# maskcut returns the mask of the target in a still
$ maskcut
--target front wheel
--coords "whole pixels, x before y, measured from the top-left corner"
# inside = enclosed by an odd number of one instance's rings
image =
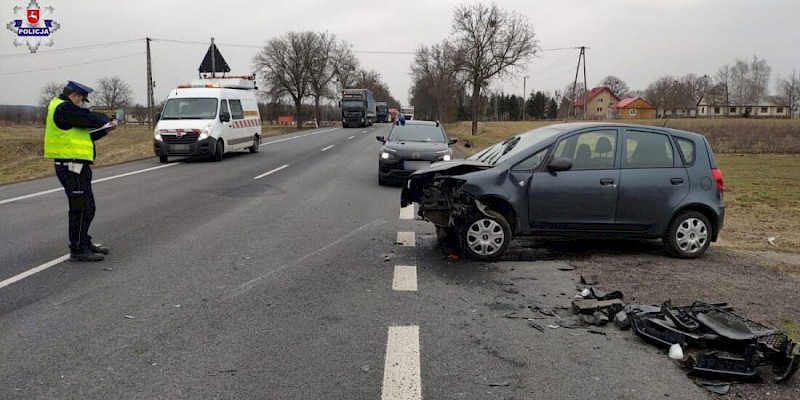
[[[459,231],[459,238],[462,250],[466,256],[472,259],[483,261],[496,260],[500,258],[507,248],[512,238],[512,234],[510,226],[506,219],[500,213],[490,210],[486,210],[484,214],[470,218],[466,222]]]
[[[250,147],[248,149],[250,153],[256,153],[260,150],[259,149],[261,142],[260,138],[256,135],[254,138],[253,143],[254,144]]]
[[[168,156],[164,155],[160,155],[162,156],[159,156],[159,161],[162,163],[168,163]]]
[[[701,257],[709,246],[711,241],[712,234],[709,221],[707,217],[701,213],[696,211],[687,211],[679,214],[673,219],[663,239],[664,244],[668,253],[673,256],[680,258],[691,259]]]

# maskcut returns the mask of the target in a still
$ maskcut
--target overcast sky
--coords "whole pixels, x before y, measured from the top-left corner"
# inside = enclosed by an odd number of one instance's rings
[[[145,41],[141,40],[118,46],[73,50],[69,48],[138,39],[150,38],[207,42],[213,37],[234,73],[251,73],[251,59],[258,49],[232,46],[262,46],[266,40],[292,30],[328,31],[351,43],[363,67],[378,71],[397,99],[407,104],[410,84],[409,67],[414,55],[368,54],[372,51],[412,52],[420,46],[437,43],[451,34],[452,11],[461,1],[446,0],[360,1],[265,0],[217,1],[193,0],[38,0],[41,7],[53,6],[51,18],[62,25],[52,36],[55,43],[33,55],[24,47],[14,47],[15,34],[4,27],[15,18],[13,6],[27,7],[29,0],[1,0],[0,15],[3,31],[0,36],[0,104],[36,104],[39,89],[48,81],[76,80],[94,87],[99,77],[118,75],[133,87],[136,102],[146,103]],[[546,50],[587,45],[587,80],[591,87],[610,74],[620,77],[633,89],[645,89],[650,82],[665,74],[682,75],[690,72],[713,75],[719,67],[739,59],[765,58],[773,70],[769,90],[773,93],[775,77],[800,69],[800,0],[548,0],[498,0],[499,7],[521,13],[529,19],[543,51],[516,77],[493,83],[492,88],[520,95],[523,91],[523,76],[527,76],[527,91],[562,89],[573,80],[579,50],[555,51]],[[151,44],[157,103],[165,99],[170,89],[197,76],[197,69],[208,46],[155,41]]]

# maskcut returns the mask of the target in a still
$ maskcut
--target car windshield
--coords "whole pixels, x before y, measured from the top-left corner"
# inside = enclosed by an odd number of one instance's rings
[[[562,131],[558,129],[548,128],[540,128],[520,135],[510,137],[468,158],[468,160],[483,162],[491,165],[495,165],[504,161],[512,157],[516,154],[538,144],[556,134]]]
[[[162,113],[161,119],[167,120],[172,119],[212,119],[216,117],[218,100],[215,98],[175,98],[167,100]]]
[[[364,106],[364,102],[359,100],[346,100],[342,102],[342,107],[346,108],[357,107],[362,107]]]
[[[392,130],[389,137],[389,141],[398,142],[433,142],[442,143],[446,141],[444,134],[441,128],[434,125],[426,125],[406,124],[404,125],[395,125]]]

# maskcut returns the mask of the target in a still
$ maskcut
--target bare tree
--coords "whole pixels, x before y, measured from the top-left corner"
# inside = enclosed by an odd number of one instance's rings
[[[583,82],[570,82],[561,93],[561,98],[559,104],[559,118],[569,118],[572,112],[576,100],[584,96],[585,92],[584,88],[585,86]]]
[[[356,80],[356,76],[360,69],[358,60],[352,52],[349,44],[345,45],[343,43],[343,48],[340,49],[341,51],[335,71],[335,80],[336,92],[340,93],[342,89],[349,88],[353,88]]]
[[[460,75],[460,67],[461,63],[459,51],[453,44],[446,40],[440,44],[436,44],[429,47],[423,46],[418,49],[411,67],[411,72],[413,84],[412,89],[412,103],[418,112],[423,111],[435,119],[442,120],[455,114],[456,100],[463,91],[463,80]]]
[[[608,75],[597,86],[605,86],[609,88],[615,95],[621,99],[626,98],[630,96],[630,88],[624,81],[617,77],[612,75]]]
[[[748,101],[748,92],[750,84],[749,80],[750,78],[750,65],[742,60],[736,60],[735,64],[731,68],[731,83],[730,87],[731,97],[735,104],[740,105],[745,105]]]
[[[485,83],[498,75],[511,74],[527,60],[538,53],[539,47],[533,30],[526,17],[518,13],[500,9],[495,3],[490,6],[476,2],[471,4],[459,6],[455,9],[452,29],[455,36],[455,44],[463,54],[463,67],[467,80],[472,86],[471,106],[472,120],[472,134],[477,135],[477,125],[480,109],[480,92]]]
[[[750,75],[748,85],[746,92],[748,101],[757,104],[766,96],[768,89],[772,69],[767,63],[765,59],[760,59],[755,55],[750,65]]]
[[[358,88],[362,88],[370,90],[373,94],[375,101],[384,101],[388,103],[389,107],[399,107],[400,105],[399,101],[392,96],[388,87],[383,81],[380,73],[374,70],[359,70],[354,75],[353,85]]]
[[[131,113],[133,117],[139,125],[144,125],[147,121],[149,116],[147,108],[138,103],[132,108]]]
[[[45,84],[40,90],[39,94],[39,98],[37,104],[42,107],[47,107],[52,99],[58,96],[63,92],[64,84],[52,81]]]
[[[726,117],[729,113],[729,109],[731,96],[731,76],[732,74],[730,66],[726,64],[718,70],[715,78],[716,82],[715,88],[717,92],[722,91],[721,96],[725,97],[725,106],[724,108]]]
[[[115,110],[119,107],[127,105],[131,103],[133,93],[131,87],[118,76],[111,76],[102,78],[98,80],[98,86],[94,94],[93,101],[100,106],[111,110]]]
[[[335,76],[339,60],[342,56],[339,51],[349,51],[349,46],[342,44],[341,46],[337,44],[336,35],[326,33],[319,33],[309,65],[310,71],[310,79],[309,84],[310,94],[314,100],[314,104],[315,116],[318,121],[322,120],[320,105],[320,101],[322,97],[333,98],[333,89],[331,83]]]
[[[692,101],[693,107],[697,107],[706,95],[711,85],[711,79],[706,75],[700,76],[690,73],[681,78],[681,82],[686,92],[686,96]]]
[[[782,79],[778,78],[777,83],[778,94],[782,101],[784,101],[789,108],[790,112],[789,114],[790,118],[794,116],[794,113],[800,111],[800,74],[798,74],[796,70],[792,70],[792,73],[786,78]]]
[[[645,92],[645,99],[652,104],[663,119],[667,111],[682,107],[685,100],[685,93],[682,89],[682,86],[679,79],[673,76],[666,75],[661,77],[654,82],[650,84]]]
[[[267,92],[274,99],[278,99],[284,96],[288,96],[294,101],[296,125],[299,130],[302,126],[302,100],[310,94],[311,72],[311,66],[318,37],[314,32],[307,31],[305,32],[290,32],[280,37],[271,39],[266,44],[264,48],[254,57],[253,62],[256,70],[262,78]]]

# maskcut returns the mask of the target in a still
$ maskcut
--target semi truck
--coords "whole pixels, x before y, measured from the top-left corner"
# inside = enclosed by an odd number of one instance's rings
[[[364,127],[370,126],[376,121],[376,104],[374,100],[373,93],[367,89],[343,89],[340,104],[342,111],[342,126],[346,128],[351,126]]]
[[[381,123],[390,122],[389,117],[389,110],[387,102],[376,102],[376,122]]]
[[[403,114],[406,120],[413,120],[414,118],[414,107],[403,107],[405,108],[401,108],[400,113]]]

